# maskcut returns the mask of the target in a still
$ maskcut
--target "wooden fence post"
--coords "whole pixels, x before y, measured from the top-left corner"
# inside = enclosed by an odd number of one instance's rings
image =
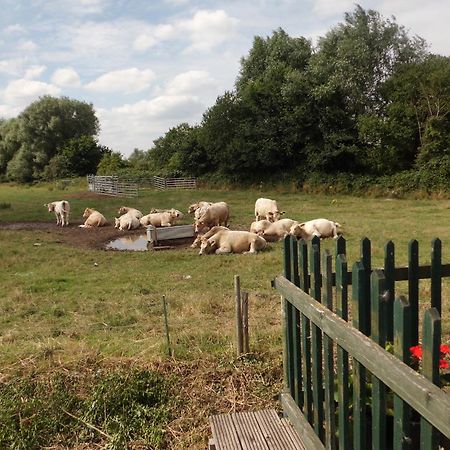
[[[322,330],[312,322],[311,327],[311,336],[312,368],[313,402],[313,406],[314,428],[317,435],[324,442],[324,401],[323,378],[323,351]],[[316,301],[321,302],[321,285],[320,248],[320,239],[315,235],[311,242],[311,253],[310,258],[311,274],[313,278],[311,285],[312,290],[311,295]]]
[[[411,319],[412,315],[412,307],[404,296],[396,299],[394,303],[394,354],[405,364],[410,365],[411,358],[410,349],[413,339],[413,324]],[[411,409],[407,403],[402,400],[399,396],[394,394],[394,435],[393,439],[394,443],[393,448],[396,450],[407,450],[411,449]]]
[[[171,347],[169,332],[168,320],[167,307],[166,298],[163,294],[162,298],[164,317],[165,328],[167,344],[168,349],[168,353],[170,357],[174,355],[173,354]]]
[[[249,340],[248,317],[248,293],[246,292],[242,292],[242,299],[241,297],[242,305],[242,320],[243,342],[243,352],[245,353],[249,353]]]
[[[243,350],[243,341],[242,318],[242,309],[241,298],[240,283],[240,279],[238,275],[235,275],[234,280],[235,295],[235,299],[236,305],[235,304],[236,326],[237,350],[237,355],[238,357],[242,354]]]
[[[387,338],[387,325],[386,317],[389,312],[388,306],[389,298],[389,294],[386,288],[386,279],[382,270],[373,270],[371,277],[371,338],[384,349]],[[372,375],[372,448],[381,450],[386,448],[387,441],[386,436],[386,395],[387,389],[383,382],[376,377]]]
[[[440,348],[441,324],[440,316],[437,308],[432,307],[425,312],[423,322],[422,366],[423,375],[436,385],[439,385],[439,370]],[[421,434],[420,432],[421,449],[430,450],[438,450],[439,444],[439,432],[425,419],[421,417]]]

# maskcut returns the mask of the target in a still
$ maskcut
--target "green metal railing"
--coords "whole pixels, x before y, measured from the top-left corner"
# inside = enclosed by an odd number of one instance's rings
[[[274,287],[282,294],[284,311],[284,368],[285,390],[281,396],[283,408],[309,449],[320,448],[350,450],[424,449],[429,450],[449,445],[450,431],[450,396],[439,387],[439,370],[441,327],[441,277],[450,276],[450,265],[442,265],[440,239],[432,240],[431,266],[419,266],[418,243],[412,240],[409,245],[408,267],[395,268],[395,245],[389,241],[385,247],[384,268],[373,270],[371,263],[371,242],[366,238],[361,241],[361,257],[348,272],[345,240],[342,236],[336,241],[335,271],[332,270],[333,258],[329,251],[320,252],[320,240],[316,237],[308,244],[289,235],[284,242],[285,274],[274,279]],[[422,321],[422,347],[423,353],[421,373],[411,367],[410,347],[419,344],[419,279],[430,278],[430,306],[424,313]],[[395,296],[395,283],[400,280],[408,281],[408,298]]]

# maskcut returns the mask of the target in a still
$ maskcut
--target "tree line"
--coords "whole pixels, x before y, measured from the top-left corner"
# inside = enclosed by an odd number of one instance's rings
[[[98,166],[99,173],[154,174],[164,176],[194,176],[210,179],[252,182],[290,179],[300,181],[334,179],[388,179],[390,183],[400,184],[406,187],[450,188],[450,58],[430,53],[424,39],[410,34],[392,18],[385,18],[375,11],[356,6],[353,11],[345,14],[344,21],[332,28],[314,45],[305,37],[292,37],[280,28],[267,37],[255,37],[249,53],[241,59],[240,70],[233,88],[219,96],[214,105],[206,110],[198,125],[179,124],[154,141],[149,151],[136,149],[126,161],[118,152],[104,151]],[[0,169],[11,176],[27,153],[19,146],[22,155],[15,155],[5,166],[3,128],[15,128],[20,117],[3,123],[0,128]],[[97,123],[93,118],[90,136],[95,135]]]

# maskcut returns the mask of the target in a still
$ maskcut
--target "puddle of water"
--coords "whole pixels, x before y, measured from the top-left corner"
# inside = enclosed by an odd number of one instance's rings
[[[148,249],[149,243],[146,235],[133,235],[129,236],[124,236],[109,242],[105,248],[110,249],[128,251],[147,251]]]

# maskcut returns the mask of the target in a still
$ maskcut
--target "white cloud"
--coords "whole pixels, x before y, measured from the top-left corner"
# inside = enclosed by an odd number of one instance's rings
[[[172,5],[179,6],[189,3],[189,0],[164,0],[166,4]]]
[[[126,155],[130,154],[134,148],[149,149],[152,145],[153,140],[161,136],[171,128],[182,122],[192,123],[201,119],[205,106],[197,97],[186,95],[173,96],[165,95],[149,100],[145,100],[132,104],[128,104],[110,109],[98,109],[97,113],[102,126],[102,130],[99,137],[101,143]]]
[[[36,43],[35,43],[31,40],[21,42],[18,46],[18,50],[26,52],[30,52],[35,51],[38,47]]]
[[[173,79],[168,82],[166,90],[167,93],[173,95],[181,94],[192,93],[199,91],[216,87],[214,81],[210,75],[207,71],[196,70],[192,70],[177,75]]]
[[[134,40],[133,45],[133,49],[139,52],[144,52],[158,43],[158,41],[153,35],[149,34],[141,34]]]
[[[19,79],[10,82],[4,90],[4,99],[8,105],[12,107],[19,106],[25,106],[35,100],[44,95],[49,95],[56,96],[60,94],[61,90],[56,86],[39,81],[23,79]]]
[[[17,117],[20,113],[22,111],[22,107],[14,107],[9,105],[1,104],[0,105],[0,118],[10,118]]]
[[[81,16],[93,14],[98,14],[103,12],[110,2],[109,0],[46,0],[45,2],[41,2],[41,8],[48,12],[49,11],[62,11],[69,12],[71,16]]]
[[[25,61],[21,58],[15,58],[17,59],[1,60],[0,61],[0,73],[3,73],[11,75],[19,75],[22,69],[24,62]]]
[[[81,85],[80,78],[77,72],[71,67],[65,68],[58,68],[53,74],[51,80],[55,85],[63,87],[77,87]]]
[[[24,77],[26,79],[32,79],[40,77],[46,69],[46,66],[42,65],[33,65],[28,68],[25,72]]]
[[[236,31],[238,20],[230,16],[223,10],[210,11],[208,10],[202,10],[195,13],[192,18],[158,25],[145,31],[137,36],[133,43],[133,48],[140,52],[145,51],[161,42],[169,40],[185,40],[186,38],[191,42],[186,51],[209,51],[232,37]]]
[[[148,88],[155,76],[152,70],[148,69],[144,70],[140,70],[136,68],[129,68],[131,69],[118,70],[109,72],[99,77],[85,86],[88,90],[103,92],[116,92],[133,93],[142,91]]]
[[[313,13],[323,18],[332,16],[338,14],[342,14],[347,11],[353,11],[355,3],[354,0],[315,0],[313,3]]]
[[[180,29],[189,31],[191,44],[187,50],[190,51],[209,51],[218,45],[230,39],[234,34],[238,23],[237,19],[230,16],[223,10],[210,11],[206,10],[202,10],[195,13],[192,19],[183,21],[179,24]]]
[[[25,31],[24,27],[22,25],[18,24],[13,24],[8,26],[3,30],[4,34],[12,35],[13,34],[23,34]]]

